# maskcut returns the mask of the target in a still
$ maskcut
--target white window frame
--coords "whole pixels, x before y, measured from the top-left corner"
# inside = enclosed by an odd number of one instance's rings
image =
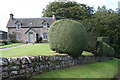
[[[20,30],[21,26],[20,24],[16,24],[16,30]]]
[[[47,22],[44,22],[43,24],[43,28],[48,28],[48,26]]]

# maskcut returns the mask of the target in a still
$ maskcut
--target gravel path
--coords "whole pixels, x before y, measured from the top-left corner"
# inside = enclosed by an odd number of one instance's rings
[[[15,46],[7,48],[0,49],[0,51],[11,49],[24,46],[29,45],[32,43],[28,43],[30,44],[25,44],[17,46]]]

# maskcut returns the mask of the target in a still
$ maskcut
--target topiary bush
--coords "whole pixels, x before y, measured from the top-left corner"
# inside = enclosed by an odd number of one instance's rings
[[[113,48],[104,42],[100,41],[98,41],[97,44],[97,54],[95,55],[100,56],[106,56],[113,57],[115,55],[115,51],[114,48]]]
[[[53,24],[52,24],[49,30],[49,36],[48,34],[49,38],[50,48],[54,51],[61,53],[66,53],[72,56],[72,57],[76,57],[80,56],[85,49],[87,45],[87,36],[85,28],[81,25],[81,23],[71,20],[65,19],[57,21]]]

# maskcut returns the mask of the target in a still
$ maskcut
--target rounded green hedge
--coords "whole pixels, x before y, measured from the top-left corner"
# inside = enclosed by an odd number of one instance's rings
[[[95,55],[100,56],[106,56],[113,57],[115,53],[115,52],[114,48],[113,48],[104,42],[98,41],[97,44],[98,44],[97,49],[97,54]]]
[[[82,24],[73,20],[64,19],[62,20],[57,21],[53,24],[52,24],[49,30],[49,38],[50,48],[55,51],[61,53],[66,53],[72,56],[72,57],[76,57],[80,56],[85,49],[87,45],[87,36],[85,28],[81,25]]]

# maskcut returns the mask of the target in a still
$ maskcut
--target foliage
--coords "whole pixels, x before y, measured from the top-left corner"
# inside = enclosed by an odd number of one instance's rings
[[[97,44],[97,51],[96,55],[99,56],[108,56],[113,57],[115,53],[114,48],[113,48],[104,42],[100,41],[98,41]]]
[[[106,44],[110,44],[110,42],[109,37],[99,37],[98,36],[97,41],[105,42]]]
[[[39,40],[40,44],[42,41],[42,37],[40,37]]]
[[[55,51],[61,53],[66,53],[74,57],[77,57],[81,55],[84,49],[85,51],[87,44],[87,36],[86,31],[82,25],[78,22],[73,20],[64,19],[62,20],[57,21],[50,27],[49,32],[49,38],[50,48]]]
[[[115,56],[120,56],[120,25],[118,15],[117,13],[112,13],[108,14],[104,12],[105,13],[100,13],[102,14],[106,14],[104,16],[100,15],[102,16],[99,15],[99,17],[94,18],[94,21],[96,22],[95,26],[96,25],[95,31],[96,29],[96,35],[99,36],[108,36],[110,39],[110,45],[115,49],[116,53],[119,53]],[[97,13],[96,15],[98,15]]]
[[[92,18],[84,20],[78,21],[80,22],[84,25],[86,29],[89,36],[89,45],[90,43],[88,50],[88,51],[92,51],[92,52],[96,51],[95,45],[97,40],[97,37],[104,36],[108,36],[110,40],[110,46],[114,48],[116,53],[118,54],[115,54],[115,57],[120,57],[120,28],[119,17],[119,13],[117,13],[114,11],[110,9],[109,10],[105,8],[107,7],[104,6],[103,7],[99,7],[98,9],[92,17]]]
[[[4,43],[0,43],[0,46],[4,46],[5,44]]]
[[[78,20],[78,22],[82,23],[82,24],[85,28],[87,32],[88,38],[88,46],[86,50],[87,51],[94,53],[96,53],[96,48],[97,38],[96,33],[95,29],[94,31],[95,27],[94,23],[92,19],[86,19],[84,20]]]
[[[44,12],[42,12],[44,17],[51,17],[53,14],[56,15],[56,19],[63,19],[67,18],[71,19],[80,20],[90,17],[91,17],[91,16],[93,13],[93,7],[90,7],[84,4],[80,4],[76,2],[72,2],[68,1],[70,2],[53,2],[48,4],[50,5],[47,5],[45,9],[42,11]]]
[[[10,34],[8,34],[9,38],[9,40],[13,43],[19,42],[16,40],[16,34],[14,32]]]
[[[8,41],[4,40],[1,42],[6,45],[8,44]]]

